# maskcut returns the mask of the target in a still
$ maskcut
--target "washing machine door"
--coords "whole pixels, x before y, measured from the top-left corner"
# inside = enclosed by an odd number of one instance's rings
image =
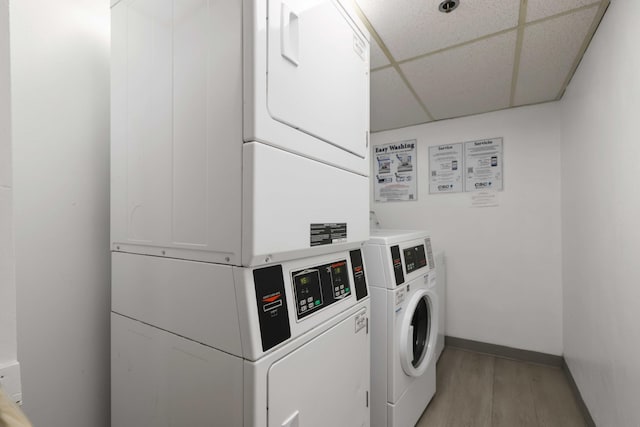
[[[438,320],[437,311],[437,297],[431,290],[422,289],[413,294],[409,302],[402,322],[400,336],[400,357],[403,370],[408,376],[417,377],[424,373],[432,359],[435,351],[438,330],[437,325]]]

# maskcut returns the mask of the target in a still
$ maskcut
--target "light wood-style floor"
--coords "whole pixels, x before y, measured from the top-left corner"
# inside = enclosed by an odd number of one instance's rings
[[[437,387],[436,394],[418,422],[417,427],[562,427],[587,426],[583,418],[564,372],[559,368],[505,359],[483,354],[447,347],[444,351],[437,365]]]

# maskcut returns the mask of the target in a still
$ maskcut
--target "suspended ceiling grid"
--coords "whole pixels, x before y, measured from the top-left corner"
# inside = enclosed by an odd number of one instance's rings
[[[355,0],[357,10],[371,32],[371,131],[378,131],[526,105],[557,100],[561,98],[608,6],[610,0],[461,0],[457,9],[447,14],[437,10],[441,0]]]

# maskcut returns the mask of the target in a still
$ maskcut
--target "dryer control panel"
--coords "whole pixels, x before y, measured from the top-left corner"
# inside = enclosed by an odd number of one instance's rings
[[[342,259],[331,263],[292,272],[292,280],[296,304],[297,319],[299,320],[319,310],[352,295],[352,291],[349,279],[348,268],[346,259]]]
[[[244,358],[251,361],[256,361],[279,346],[321,326],[338,319],[351,310],[360,310],[365,307],[369,307],[369,296],[365,266],[361,249],[290,260],[282,263],[257,268],[233,267],[233,273],[237,303],[238,316],[240,321],[241,353]],[[356,329],[361,325],[361,321],[355,324]]]

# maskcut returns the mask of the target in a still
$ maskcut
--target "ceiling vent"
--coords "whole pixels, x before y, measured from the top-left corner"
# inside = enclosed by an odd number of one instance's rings
[[[459,5],[460,0],[445,0],[440,3],[439,7],[439,11],[445,13],[449,13],[456,9]]]

